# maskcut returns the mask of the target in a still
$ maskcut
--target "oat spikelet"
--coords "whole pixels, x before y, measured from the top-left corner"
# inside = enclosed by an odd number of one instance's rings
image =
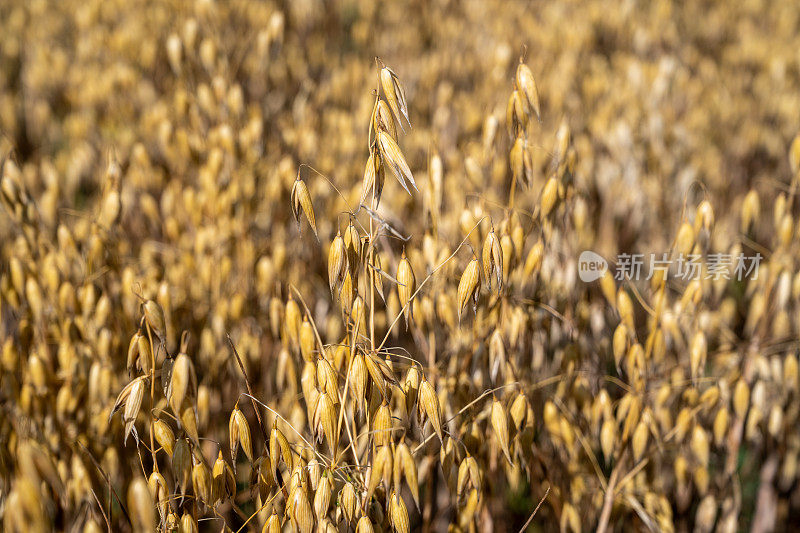
[[[430,382],[424,377],[419,389],[419,409],[421,422],[426,417],[430,422],[439,438],[441,443],[443,443],[443,433],[441,423],[441,419],[439,401],[436,392]]]
[[[375,209],[379,206],[385,179],[384,165],[382,165],[380,153],[377,142],[373,142],[367,162],[365,166],[364,175],[362,183],[362,192],[360,204],[364,205],[368,196],[372,193],[375,204]]]
[[[398,138],[396,129],[389,106],[382,100],[378,99],[373,109],[372,121],[371,126],[374,132],[383,130],[389,133],[394,139]]]
[[[191,473],[192,485],[195,496],[201,501],[210,506],[211,502],[212,481],[211,472],[202,459],[196,461]]]
[[[329,285],[332,296],[334,293],[334,289],[339,287],[343,279],[344,272],[346,267],[346,253],[343,239],[339,230],[337,233],[330,246],[328,256],[328,271]]]
[[[163,309],[159,304],[152,300],[147,300],[143,305],[145,318],[152,331],[159,339],[162,343],[166,342],[166,326]]]
[[[522,96],[518,90],[514,90],[509,98],[506,109],[506,119],[509,136],[516,137],[523,133],[527,127],[528,121],[528,115],[525,111]]]
[[[305,490],[301,487],[295,488],[291,503],[290,516],[293,527],[301,533],[312,533],[314,525],[314,516],[312,508]]]
[[[314,499],[314,511],[318,521],[322,521],[328,513],[333,489],[333,485],[331,480],[329,474],[323,474],[316,489]]]
[[[523,100],[529,112],[533,112],[539,122],[541,122],[539,98],[537,87],[532,73],[529,67],[520,60],[520,62],[517,67],[515,81],[517,87],[523,96]]]
[[[389,520],[394,530],[398,533],[409,533],[410,529],[408,511],[402,499],[393,491],[389,498]]]
[[[374,416],[372,420],[372,432],[374,441],[376,446],[382,446],[390,444],[392,433],[392,425],[391,412],[388,405],[385,400],[384,400]]]
[[[122,419],[125,425],[124,434],[124,440],[127,441],[128,436],[133,433],[138,442],[138,437],[134,425],[135,421],[140,409],[145,390],[146,378],[142,376],[130,382],[120,393],[112,409],[110,419],[116,411],[123,409]]]
[[[237,452],[240,444],[249,461],[253,462],[253,454],[250,428],[244,413],[238,408],[238,402],[233,411],[229,420],[229,440],[231,451],[231,456],[232,462],[235,466]]]
[[[370,255],[371,257],[369,263],[369,272],[371,280],[376,292],[380,296],[381,300],[385,302],[385,297],[383,287],[383,276],[384,274],[380,254],[373,248]]]
[[[789,157],[790,169],[793,175],[797,176],[800,171],[800,134],[797,134],[793,140],[790,146],[789,153]]]
[[[355,518],[356,509],[358,506],[358,496],[352,482],[346,482],[339,493],[339,506],[347,524],[349,525]]]
[[[403,130],[403,118],[410,128],[410,123],[405,95],[398,78],[394,72],[387,67],[383,67],[380,72],[380,80],[383,93],[397,120]]]
[[[317,434],[317,440],[321,443],[323,435],[327,441],[332,451],[336,449],[335,433],[336,423],[336,412],[334,404],[329,394],[326,392],[321,394],[317,403],[313,419],[315,433]]]
[[[212,505],[216,506],[221,502],[228,500],[236,495],[236,481],[231,466],[226,463],[222,455],[222,450],[219,450],[217,459],[215,461],[212,470],[212,493],[211,497]]]
[[[394,139],[386,132],[380,130],[377,134],[377,144],[380,151],[381,161],[386,163],[390,168],[401,185],[409,194],[411,194],[406,182],[409,182],[414,189],[418,191],[413,175],[399,147]]]
[[[136,532],[148,533],[156,530],[156,520],[154,503],[147,483],[144,478],[138,477],[129,485],[127,497],[128,501],[128,507],[133,523],[133,530]]]
[[[396,278],[398,282],[398,295],[401,306],[403,306],[403,312],[407,328],[409,323],[413,319],[413,307],[414,303],[412,300],[413,295],[416,290],[416,282],[414,273],[411,266],[410,262],[406,256],[404,249],[399,264]]]
[[[300,215],[301,209],[305,216],[315,235],[318,237],[313,206],[311,200],[310,194],[306,185],[298,175],[293,185],[291,192],[291,203],[293,215],[297,223],[299,231],[300,225]]]
[[[513,465],[509,449],[509,439],[508,416],[502,404],[494,397],[491,408],[491,414],[490,418],[492,427],[500,445],[502,451],[509,463]]]
[[[500,245],[500,241],[497,237],[495,231],[491,230],[485,239],[482,251],[482,257],[484,276],[488,287],[491,289],[492,285],[492,275],[494,272],[496,279],[495,288],[498,292],[502,289],[503,273],[503,255]]]
[[[394,470],[395,490],[399,492],[401,473],[408,485],[415,503],[419,508],[419,488],[417,471],[417,467],[410,449],[404,440],[395,448],[394,463]]]
[[[364,515],[358,520],[356,527],[356,533],[373,533],[374,531],[373,525],[368,516]]]
[[[358,352],[354,355],[351,365],[349,379],[351,391],[357,403],[359,413],[363,411],[364,402],[365,400],[369,374],[367,368],[364,355]]]
[[[477,257],[473,256],[463,273],[459,283],[457,295],[458,307],[458,315],[459,323],[468,302],[472,300],[474,309],[477,305],[477,301],[480,287],[480,267]]]
[[[175,437],[173,431],[167,423],[160,419],[155,419],[153,426],[153,431],[155,439],[168,455],[172,457],[175,441]]]

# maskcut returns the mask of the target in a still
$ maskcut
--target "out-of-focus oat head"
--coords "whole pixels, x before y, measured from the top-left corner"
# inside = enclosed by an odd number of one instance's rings
[[[795,2],[667,2],[443,0],[375,3],[365,0],[230,1],[5,0],[0,3],[0,518],[4,532],[360,532],[625,531],[766,532],[791,530],[800,517],[800,198],[800,6]]]

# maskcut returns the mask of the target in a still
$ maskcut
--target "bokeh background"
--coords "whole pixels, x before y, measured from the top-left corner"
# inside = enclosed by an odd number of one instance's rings
[[[378,214],[393,230],[379,238],[387,305],[376,305],[378,341],[389,331],[390,358],[401,384],[415,359],[435,386],[450,442],[439,442],[394,399],[392,413],[413,445],[423,500],[418,507],[403,488],[411,530],[593,530],[605,521],[617,530],[788,531],[800,516],[797,349],[799,288],[796,222],[800,118],[800,7],[792,2],[540,1],[285,1],[4,0],[0,5],[0,155],[5,209],[0,212],[0,339],[0,515],[7,530],[129,530],[130,486],[154,470],[147,448],[124,439],[122,419],[110,416],[119,392],[133,379],[126,363],[127,346],[142,321],[142,301],[153,299],[164,311],[166,353],[176,354],[184,330],[196,377],[196,421],[201,438],[193,448],[211,468],[219,447],[229,454],[228,420],[238,398],[251,427],[256,455],[267,449],[226,336],[230,334],[245,364],[255,394],[312,441],[314,419],[302,381],[304,363],[285,307],[299,293],[330,352],[352,334],[346,309],[328,287],[329,246],[361,200],[364,168],[370,153],[370,123],[380,63],[391,67],[405,90],[411,125],[397,140],[420,189],[406,195],[389,172]],[[759,279],[692,282],[609,281],[586,284],[577,279],[577,256],[589,248],[612,260],[619,253],[762,253]],[[507,107],[520,61],[529,66],[537,85],[542,117],[523,128],[531,177],[515,188]],[[473,251],[481,261],[484,240],[492,229],[507,237],[505,289],[496,295],[483,284],[459,320],[459,283]],[[274,506],[286,529],[297,525],[282,503],[263,508],[249,524],[226,502],[217,511],[189,510],[203,531],[264,526]],[[432,276],[417,298],[415,323],[389,328],[400,308],[393,279],[405,250],[419,283]],[[292,190],[298,175],[309,188],[317,232],[292,217]],[[263,504],[248,488],[249,464],[239,452],[237,505],[249,516]],[[332,526],[347,531],[335,495],[348,478],[362,491],[369,473],[350,469],[336,484],[329,518]],[[376,529],[396,527],[384,488],[369,515]],[[507,461],[493,415],[496,401],[509,418],[512,459]],[[460,487],[460,464],[475,456],[483,486]],[[376,455],[366,435],[360,451],[342,460],[371,465]],[[147,398],[135,426],[147,446],[150,407]],[[303,441],[269,410],[262,411],[267,427],[277,420],[294,446]],[[162,468],[170,492],[175,491],[171,462],[162,451]],[[344,392],[349,358],[335,365]],[[618,491],[606,507],[606,488],[613,478]],[[522,423],[512,410],[523,396]],[[372,218],[360,210],[360,233]],[[183,426],[170,419],[176,437]]]

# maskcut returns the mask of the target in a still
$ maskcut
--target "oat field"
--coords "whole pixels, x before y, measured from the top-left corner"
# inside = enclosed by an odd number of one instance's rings
[[[369,0],[0,0],[0,519],[4,532],[573,532],[774,532],[797,530],[800,516],[800,168],[800,4],[786,1],[553,1],[441,0],[374,3]]]

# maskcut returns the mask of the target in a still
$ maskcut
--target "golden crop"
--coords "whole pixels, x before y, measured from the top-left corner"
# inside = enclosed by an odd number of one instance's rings
[[[0,3],[0,435],[0,518],[4,531],[342,531],[783,531],[800,518],[800,239],[795,217],[800,171],[800,7],[791,2],[605,2],[590,0],[543,3],[484,0],[374,3],[366,0],[294,1],[8,0]],[[597,280],[581,281],[578,257],[588,249],[607,259],[637,252],[674,264],[688,255],[699,259],[695,278],[681,279],[673,268],[615,277],[615,262]],[[760,254],[759,269],[742,278],[715,275],[714,260]]]

